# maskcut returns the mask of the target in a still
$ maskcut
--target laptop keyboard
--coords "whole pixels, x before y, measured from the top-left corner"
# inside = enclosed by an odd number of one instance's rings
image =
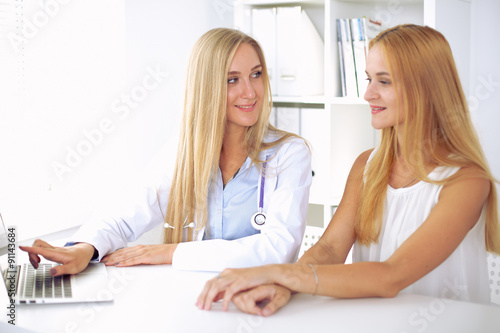
[[[34,269],[30,264],[24,264],[21,277],[20,284],[18,289],[20,298],[22,299],[43,298],[72,298],[71,285],[71,280],[69,275],[58,276],[54,277],[50,275],[50,269],[58,264],[40,264],[38,269]]]

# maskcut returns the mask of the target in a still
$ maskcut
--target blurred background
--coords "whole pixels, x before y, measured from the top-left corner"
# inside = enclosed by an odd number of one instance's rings
[[[217,27],[234,27],[234,3],[230,0],[198,0],[180,1],[141,0],[79,0],[67,1],[47,0],[37,1],[1,0],[0,6],[0,210],[7,225],[17,226],[19,240],[40,236],[79,225],[101,210],[120,203],[126,195],[147,178],[152,163],[163,148],[176,139],[182,110],[187,59],[194,42],[207,30]],[[470,60],[469,81],[463,85],[470,99],[472,116],[495,176],[500,179],[500,119],[498,103],[500,99],[500,37],[500,2],[495,0],[462,1],[471,2]]]

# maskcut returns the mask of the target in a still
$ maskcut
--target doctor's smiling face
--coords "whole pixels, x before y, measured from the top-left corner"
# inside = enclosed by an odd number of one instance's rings
[[[262,66],[258,54],[250,44],[243,43],[238,46],[229,69],[227,80],[227,123],[226,128],[233,126],[241,127],[245,128],[254,125],[257,121],[262,109],[264,93],[264,83],[262,75]]]
[[[366,63],[366,72],[369,83],[364,98],[370,105],[372,116],[371,125],[376,129],[381,129],[396,126],[396,124],[401,125],[404,120],[404,113],[397,105],[397,91],[394,85],[392,76],[383,51],[379,45],[375,44],[369,51]]]

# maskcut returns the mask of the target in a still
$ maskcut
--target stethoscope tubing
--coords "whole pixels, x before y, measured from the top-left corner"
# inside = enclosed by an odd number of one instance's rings
[[[260,182],[258,209],[256,213],[252,215],[251,220],[251,224],[253,228],[257,230],[261,230],[264,225],[265,225],[267,217],[265,212],[263,212],[264,200],[265,178],[267,163],[269,156],[266,156],[266,160],[264,162],[262,166],[262,172]]]

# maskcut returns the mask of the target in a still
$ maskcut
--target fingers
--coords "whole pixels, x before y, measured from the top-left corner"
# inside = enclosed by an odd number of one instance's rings
[[[161,244],[159,245],[139,245],[128,248],[120,249],[102,258],[102,262],[109,266],[113,266],[124,267],[142,264],[171,264],[173,253],[175,250],[176,246],[171,244]]]
[[[59,250],[55,248],[32,247],[20,246],[19,246],[20,249],[24,251],[29,253],[31,262],[35,261],[38,264],[40,261],[39,255],[40,255],[49,260],[54,261],[58,261],[54,259],[59,256]]]
[[[262,315],[262,309],[259,305],[261,302],[269,297],[265,292],[264,294],[262,288],[258,287],[253,289],[243,292],[237,294],[233,297],[232,301],[238,309],[244,312],[251,314],[258,315]]]
[[[102,260],[103,263],[108,266],[116,266],[123,267],[141,264],[142,263],[146,263],[143,257],[141,260],[141,256],[145,256],[146,254],[145,246],[141,245],[133,246],[134,247],[120,249],[114,252],[103,257]]]
[[[255,287],[259,285],[268,283],[265,278],[264,278],[258,274],[258,269],[242,269],[240,270],[231,270],[231,282],[225,283],[227,279],[225,274],[218,282],[219,292],[222,292],[224,289],[223,306],[223,310],[227,311],[229,304],[234,296],[238,293]],[[253,275],[249,274],[253,271]]]
[[[255,270],[249,269],[226,269],[216,277],[207,281],[196,303],[200,309],[209,310],[211,309],[211,304],[216,301],[222,299],[222,307],[223,311],[227,311],[230,302],[233,296],[238,293],[263,283],[258,271],[255,276],[251,276],[250,272],[255,272]]]
[[[51,270],[51,275],[56,276],[66,274],[77,274],[86,268],[93,254],[94,249],[92,245],[85,243],[80,243],[67,247],[54,247],[47,243],[41,240],[38,240],[34,242],[33,246],[20,246],[20,249],[29,253],[30,261],[35,268],[38,268],[38,264],[40,263],[40,256],[41,256],[48,260],[62,264],[62,265],[55,267]]]
[[[86,266],[82,269],[73,263],[68,263],[70,264],[64,264],[56,266],[52,268],[51,267],[50,273],[52,276],[56,276],[72,274],[77,274],[81,272]]]
[[[249,287],[245,288],[241,287],[237,282],[230,284],[229,287],[225,288],[224,296],[222,300],[223,306],[222,305],[223,311],[227,311],[229,307],[229,303],[230,303],[234,295],[241,291],[245,290]]]
[[[20,249],[28,253],[29,260],[32,265],[35,269],[37,269],[41,260],[38,254],[42,254],[38,251],[41,248],[53,248],[51,245],[42,240],[38,239],[37,238],[31,247],[23,246],[19,246]]]
[[[220,274],[216,277],[211,279],[206,282],[202,291],[200,294],[196,303],[199,309],[210,310],[212,303],[218,301],[224,297],[224,290],[231,281],[229,278],[223,280]],[[228,309],[223,307],[224,311]]]
[[[35,269],[38,269],[40,261],[41,261],[40,257],[35,254],[29,254],[29,260],[32,265]]]
[[[287,304],[291,296],[291,292],[286,288],[275,285],[263,285],[235,295],[232,300],[235,305],[242,311],[247,313],[265,316],[269,316],[273,314],[286,304]]]
[[[131,258],[127,259],[123,259],[119,261],[119,262],[114,265],[117,267],[128,267],[147,263],[145,259],[141,256],[134,256]]]
[[[38,267],[40,262],[40,258],[38,254],[51,261],[61,262],[57,259],[61,257],[61,255],[56,249],[38,248],[20,246],[20,249],[29,253],[30,258],[30,262],[36,270]],[[52,276],[57,276],[67,274],[75,274],[80,272],[74,264],[75,263],[65,264],[54,267],[49,271]]]
[[[263,316],[268,316],[273,314],[281,308],[288,303],[291,297],[291,291],[285,287],[277,286],[273,286],[275,294],[273,298],[263,307],[262,312]]]
[[[33,243],[32,247],[19,246],[20,249],[28,253],[29,260],[32,265],[36,270],[41,260],[38,254],[35,249],[37,247],[53,248],[51,245],[42,240],[38,239]]]
[[[232,283],[233,279],[231,274],[231,270],[226,270],[220,274],[216,277],[212,279],[207,281],[198,299],[197,304],[200,309],[210,310],[213,302],[216,302],[224,298],[225,294],[225,289]],[[223,305],[223,310],[226,311],[228,306],[224,307]],[[225,274],[223,279],[222,274]]]

